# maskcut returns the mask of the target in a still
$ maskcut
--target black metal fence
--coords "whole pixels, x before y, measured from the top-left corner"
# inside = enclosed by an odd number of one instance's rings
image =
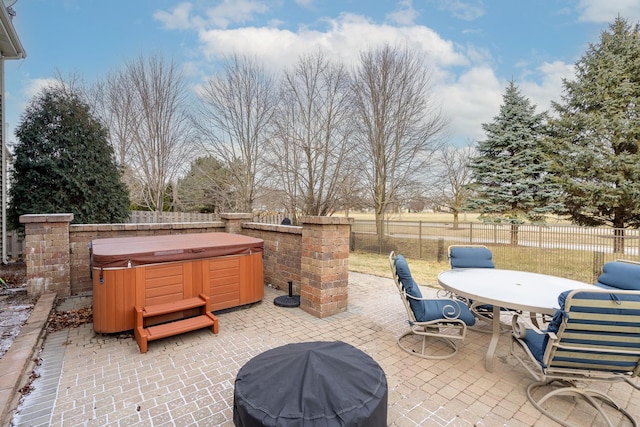
[[[640,260],[639,249],[639,230],[631,229],[593,228],[562,225],[511,225],[507,224],[459,223],[456,227],[451,223],[441,223],[421,221],[385,221],[377,227],[375,221],[356,220],[352,225],[351,250],[387,254],[392,250],[410,257],[440,262],[447,262],[447,250],[450,245],[471,244],[487,245],[492,251],[496,265],[500,268],[537,272],[565,277],[592,283],[599,274],[604,263],[617,259]]]

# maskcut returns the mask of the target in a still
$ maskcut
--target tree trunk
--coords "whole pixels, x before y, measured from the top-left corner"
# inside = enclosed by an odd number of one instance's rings
[[[510,231],[510,243],[513,247],[518,245],[518,238],[519,224],[511,224]]]
[[[613,247],[614,253],[619,254],[624,254],[625,248],[625,228],[614,228]]]
[[[376,231],[377,238],[378,242],[378,253],[382,253],[383,244],[384,238],[384,214],[382,214],[376,211],[375,215]]]

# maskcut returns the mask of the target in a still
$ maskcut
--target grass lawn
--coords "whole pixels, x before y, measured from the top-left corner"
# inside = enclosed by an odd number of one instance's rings
[[[391,278],[391,271],[390,269],[388,255],[382,255],[360,252],[350,252],[349,257],[349,270],[356,272]],[[441,272],[450,269],[448,262],[444,263],[432,262],[424,260],[414,259],[408,258],[408,260],[412,275],[417,284],[438,287],[437,276]]]

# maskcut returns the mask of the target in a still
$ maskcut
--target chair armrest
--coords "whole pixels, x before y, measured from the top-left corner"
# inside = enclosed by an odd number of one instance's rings
[[[557,339],[555,333],[551,333],[544,331],[540,330],[529,318],[519,313],[515,313],[512,318],[512,332],[514,336],[519,339],[523,339],[525,337],[527,330],[531,330],[537,333],[542,335],[547,334],[553,339]]]
[[[410,294],[408,294],[403,288],[402,293],[406,298],[409,298],[418,301],[422,300],[427,301],[436,299],[440,299],[439,298],[438,296],[434,297],[424,297],[420,298],[413,296]],[[436,289],[430,288],[430,290],[436,291],[436,293],[440,291]],[[424,293],[420,289],[420,293],[424,295]],[[418,285],[419,288],[425,288],[423,287]]]
[[[432,300],[435,298],[431,297],[425,297],[419,298],[411,295],[403,291],[403,294],[406,298],[418,301],[425,301]]]

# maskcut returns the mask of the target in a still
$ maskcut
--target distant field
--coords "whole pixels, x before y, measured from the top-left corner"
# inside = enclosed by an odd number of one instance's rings
[[[453,215],[449,213],[435,213],[423,212],[421,213],[408,213],[388,214],[384,218],[390,220],[415,221],[446,222],[453,222]],[[350,212],[348,216],[357,220],[374,220],[375,217],[374,213]],[[478,214],[474,213],[467,213],[469,214],[459,216],[459,221],[470,222],[478,222]],[[335,213],[334,216],[345,216],[344,212]]]
[[[447,213],[438,213],[423,212],[419,213],[405,213],[389,214],[385,216],[385,220],[408,221],[445,222],[443,223],[453,222],[453,214]],[[374,213],[353,212],[349,212],[348,216],[357,220],[374,220],[375,216]],[[464,222],[480,222],[478,218],[479,214],[477,213],[466,213],[459,215],[459,221]],[[547,219],[547,223],[551,225],[558,224],[569,224],[569,222],[561,218],[553,216]],[[344,212],[339,212],[333,215],[336,216],[345,216]]]

